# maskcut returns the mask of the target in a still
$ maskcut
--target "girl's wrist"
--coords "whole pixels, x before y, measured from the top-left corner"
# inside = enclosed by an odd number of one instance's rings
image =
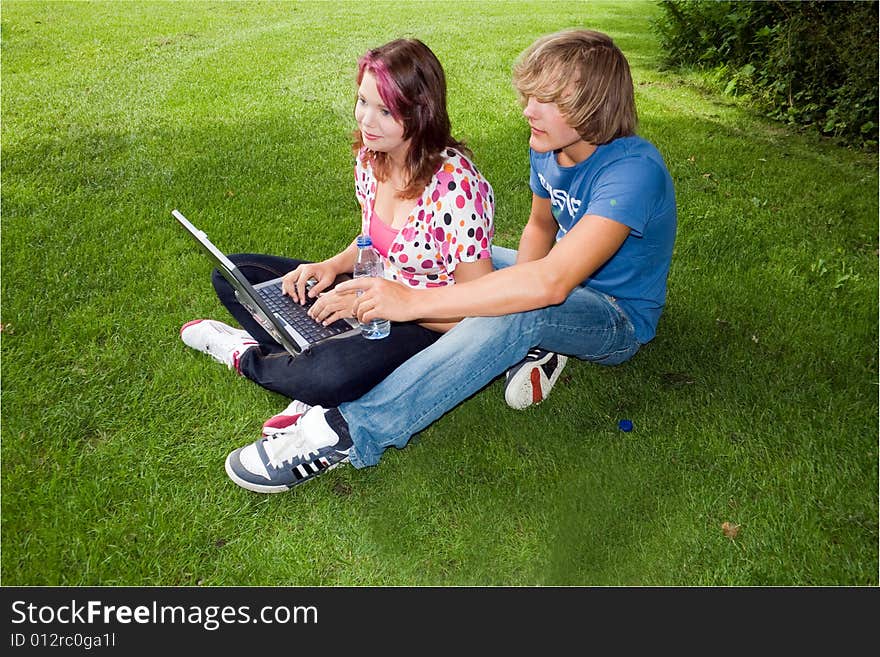
[[[351,270],[344,261],[339,257],[343,254],[339,254],[327,260],[322,263],[330,268],[335,275],[346,272]]]

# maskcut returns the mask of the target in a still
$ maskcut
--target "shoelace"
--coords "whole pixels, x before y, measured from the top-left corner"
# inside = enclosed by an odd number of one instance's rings
[[[282,412],[270,418],[269,422],[277,418],[301,416],[307,412],[311,407],[310,405],[298,400],[293,400]],[[290,429],[291,425],[275,427],[263,425],[262,432],[262,436],[267,437],[272,436],[280,432]]]
[[[302,415],[312,407],[310,405],[298,400],[294,400],[277,416],[285,416]]]
[[[312,453],[318,454],[315,450],[307,449],[305,445],[306,437],[298,425],[292,425],[267,436],[265,446],[269,462],[274,468],[279,468],[288,462],[292,462],[296,457],[305,459]]]
[[[264,427],[262,430],[262,438],[276,438],[281,433],[290,429],[290,427]]]

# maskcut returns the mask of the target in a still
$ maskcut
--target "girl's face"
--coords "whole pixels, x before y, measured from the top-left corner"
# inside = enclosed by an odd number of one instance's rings
[[[355,117],[365,145],[370,150],[387,153],[394,159],[402,159],[409,147],[409,140],[403,140],[404,128],[403,124],[395,119],[383,102],[378,90],[375,78],[369,71],[365,71],[358,92],[358,97],[355,109]]]
[[[533,98],[529,97],[523,113],[531,128],[531,134],[529,144],[531,148],[538,152],[546,152],[566,149],[582,141],[580,134],[570,126],[561,113],[556,103],[551,102],[543,103]]]

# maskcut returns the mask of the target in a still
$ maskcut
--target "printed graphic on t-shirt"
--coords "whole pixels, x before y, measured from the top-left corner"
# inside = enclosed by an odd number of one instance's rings
[[[544,176],[539,171],[538,178],[543,188],[549,193],[551,201],[551,206],[554,217],[559,221],[559,217],[564,210],[568,211],[569,216],[573,219],[581,205],[582,200],[571,197],[565,189],[555,189],[549,184]]]

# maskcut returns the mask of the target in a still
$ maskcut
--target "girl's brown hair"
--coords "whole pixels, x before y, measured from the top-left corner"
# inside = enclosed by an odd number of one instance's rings
[[[592,30],[572,29],[562,31],[540,38],[523,53],[514,68],[513,81],[523,103],[530,97],[542,102],[554,102],[568,122],[586,142],[598,145],[607,143],[617,138],[634,134],[637,126],[637,116],[631,72],[625,56],[607,35]]]
[[[361,82],[366,71],[375,77],[380,97],[392,115],[404,128],[403,138],[411,140],[404,167],[406,187],[397,194],[404,199],[419,197],[443,160],[445,148],[450,147],[470,156],[466,146],[452,137],[451,126],[446,107],[446,81],[442,66],[432,51],[421,41],[414,39],[397,39],[365,53],[358,62],[357,85]],[[376,178],[381,181],[388,179],[390,172],[390,163],[387,154],[365,149],[363,159],[371,161]],[[354,132],[353,151],[357,154],[365,147],[360,130]]]

